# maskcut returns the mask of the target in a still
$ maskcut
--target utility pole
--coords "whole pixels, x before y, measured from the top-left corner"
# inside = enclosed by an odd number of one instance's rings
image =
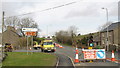
[[[5,12],[3,10],[2,19],[2,34],[4,30],[4,16]]]
[[[3,38],[4,26],[4,18],[5,12],[3,10],[2,17],[2,42],[1,40],[2,44],[2,53],[1,51],[2,55],[2,60],[4,56],[3,45],[4,45],[3,42]]]

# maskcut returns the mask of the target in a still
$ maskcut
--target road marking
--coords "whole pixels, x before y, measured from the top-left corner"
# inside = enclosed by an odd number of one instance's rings
[[[71,57],[68,56],[70,59],[74,67],[75,68],[76,68],[74,62],[73,62]]]
[[[73,62],[71,57],[63,53],[64,55],[68,57],[71,61],[74,68],[76,68],[74,62]]]
[[[57,56],[57,60],[56,67],[57,68],[59,63],[59,57],[56,55]]]

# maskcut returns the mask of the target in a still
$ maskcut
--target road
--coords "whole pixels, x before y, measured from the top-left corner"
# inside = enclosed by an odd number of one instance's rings
[[[75,48],[68,46],[61,45],[65,48],[61,48],[57,47],[56,50],[56,52],[54,53],[52,53],[59,57],[59,61],[58,66],[57,68],[64,68],[62,67],[67,68],[100,68],[102,67],[105,68],[103,67],[108,68],[106,67],[111,68],[118,68],[118,64],[113,62],[108,61],[104,62],[91,62],[93,63],[85,62],[81,62],[77,64],[74,64],[75,52]],[[81,49],[79,49],[79,57],[80,61],[83,60],[83,55],[81,51]],[[26,52],[26,50],[19,50],[21,51],[18,50],[14,52]],[[39,50],[32,50],[32,52],[42,52]],[[109,52],[108,55],[110,55]]]

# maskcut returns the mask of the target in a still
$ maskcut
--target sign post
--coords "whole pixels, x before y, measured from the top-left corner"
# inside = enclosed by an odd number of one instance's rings
[[[27,37],[27,56],[28,54],[28,35]]]
[[[28,40],[28,36],[31,36],[31,48],[32,50],[33,44],[33,36],[36,36],[36,32],[39,30],[36,28],[22,28],[22,30],[25,34],[27,37],[27,54],[28,56],[28,51],[29,49],[28,44],[29,46]],[[31,52],[32,52],[33,51],[31,51]]]

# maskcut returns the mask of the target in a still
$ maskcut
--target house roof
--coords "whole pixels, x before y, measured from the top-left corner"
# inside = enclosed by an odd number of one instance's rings
[[[7,30],[3,32],[9,31],[8,30],[14,33],[20,37],[21,37],[21,36],[15,28],[11,26],[7,26]]]
[[[112,24],[108,26],[108,31],[115,30],[113,29],[118,28],[118,24],[120,24],[120,22],[115,22],[117,23],[112,23]],[[102,32],[103,32],[107,31],[107,27],[101,31]]]

